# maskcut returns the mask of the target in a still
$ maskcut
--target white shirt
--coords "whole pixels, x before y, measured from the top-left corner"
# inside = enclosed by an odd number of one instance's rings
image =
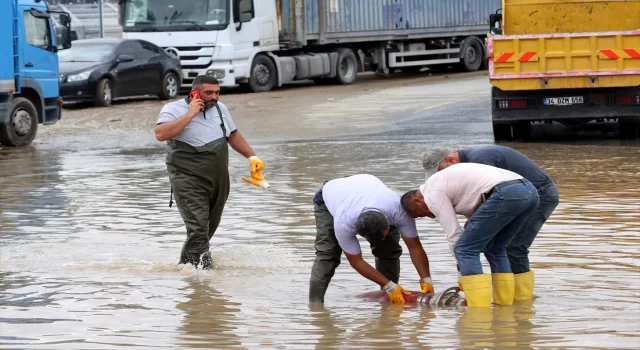
[[[355,227],[359,216],[364,210],[376,209],[387,217],[390,225],[395,225],[404,237],[412,238],[417,237],[417,230],[415,220],[404,211],[400,203],[400,196],[385,185],[376,177],[365,173],[353,176],[331,180],[325,184],[322,192],[324,201],[334,220],[334,227],[336,238],[343,251],[350,254],[360,254],[361,250]]]
[[[424,185],[420,186],[420,190],[429,209],[443,228],[446,239],[452,252],[462,231],[456,216],[458,214],[470,218],[478,208],[483,201],[483,195],[500,183],[511,180],[522,179],[522,176],[510,171],[478,163],[459,163],[437,172],[428,179]]]

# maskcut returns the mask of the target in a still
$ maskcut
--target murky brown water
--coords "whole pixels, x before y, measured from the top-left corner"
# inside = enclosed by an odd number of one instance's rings
[[[477,311],[400,307],[356,300],[353,295],[376,288],[342,261],[330,288],[324,308],[308,309],[307,286],[313,255],[314,225],[311,198],[318,185],[328,177],[364,172],[375,174],[400,193],[419,184],[422,177],[418,163],[411,158],[424,146],[419,143],[365,142],[361,143],[321,142],[265,145],[256,148],[268,165],[269,192],[244,184],[245,161],[234,154],[231,160],[233,187],[221,226],[211,242],[217,268],[209,273],[175,266],[185,233],[176,207],[168,208],[169,190],[161,148],[52,151],[40,148],[0,149],[0,264],[0,347],[7,349],[225,348],[298,349],[348,348],[542,348],[638,348],[640,344],[639,264],[640,200],[640,149],[637,144],[619,145],[512,144],[547,169],[559,186],[562,202],[535,242],[531,255],[537,276],[534,304]],[[456,284],[455,266],[436,222],[421,218],[419,227],[431,264],[437,291]],[[416,273],[406,253],[402,256],[402,284],[411,289],[418,289]]]

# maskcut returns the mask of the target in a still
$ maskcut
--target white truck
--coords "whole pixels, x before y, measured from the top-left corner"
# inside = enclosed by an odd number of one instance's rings
[[[485,43],[488,32],[488,15],[501,7],[501,0],[369,0],[365,1],[345,0],[120,0],[120,19],[124,37],[149,41],[178,56],[183,69],[182,88],[189,88],[196,75],[213,75],[225,86],[240,85],[254,92],[262,92],[298,80],[352,84],[356,79],[357,73],[370,70],[386,76],[397,69],[407,72],[416,72],[427,66],[454,65],[465,71],[476,71],[486,64],[487,51]]]

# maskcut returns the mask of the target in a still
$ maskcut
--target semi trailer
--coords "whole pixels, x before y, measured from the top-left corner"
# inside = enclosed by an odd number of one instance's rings
[[[183,87],[188,89],[196,76],[205,74],[214,76],[225,86],[240,85],[254,92],[268,91],[275,87],[299,80],[312,80],[323,83],[352,84],[359,72],[374,71],[381,75],[389,75],[395,71],[416,72],[425,67],[444,66],[455,66],[465,71],[476,71],[486,65],[487,50],[485,44],[488,31],[487,16],[501,7],[501,0],[369,0],[365,1],[349,0],[121,0],[119,14],[124,37],[150,41],[179,57],[183,68]]]

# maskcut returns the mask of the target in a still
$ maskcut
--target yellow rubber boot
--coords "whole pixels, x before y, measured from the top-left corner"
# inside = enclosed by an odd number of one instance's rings
[[[467,301],[467,305],[470,307],[491,307],[491,297],[492,293],[491,276],[488,274],[476,274],[478,275],[462,276],[460,278],[460,282],[464,289],[464,294]]]
[[[493,300],[496,305],[513,305],[515,292],[514,273],[494,273],[491,274],[493,289]]]
[[[514,275],[515,287],[515,300],[530,300],[533,298],[534,278],[534,271],[530,271]]]

